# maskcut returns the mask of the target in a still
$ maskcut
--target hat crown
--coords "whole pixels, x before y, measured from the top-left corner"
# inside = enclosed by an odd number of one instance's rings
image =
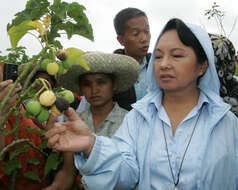
[[[140,71],[140,66],[138,62],[134,58],[124,55],[115,54],[111,53],[93,52],[88,52],[83,55],[83,57],[86,61],[90,70],[86,70],[78,64],[74,63],[67,73],[59,77],[59,85],[61,85],[65,88],[82,95],[79,88],[79,76],[86,74],[101,73],[107,74],[111,74],[115,75],[116,81],[117,79],[118,87],[117,92],[125,91],[131,87],[136,81],[139,75]]]

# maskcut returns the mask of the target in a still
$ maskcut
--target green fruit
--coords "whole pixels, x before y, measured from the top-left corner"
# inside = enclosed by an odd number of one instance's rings
[[[36,118],[38,122],[42,123],[43,122],[48,120],[49,118],[50,113],[49,112],[47,109],[42,108],[40,112],[37,116]]]
[[[72,66],[73,62],[73,61],[69,59],[65,59],[67,60],[63,61],[63,67],[66,69],[68,69]]]
[[[63,74],[64,72],[64,68],[62,63],[58,63],[59,69],[58,70],[58,74]]]
[[[58,64],[54,62],[52,62],[48,64],[47,67],[46,71],[47,71],[49,75],[54,75],[58,72],[59,68]]]
[[[28,112],[33,115],[35,116],[40,113],[41,109],[41,105],[40,102],[39,102],[35,100],[31,100],[26,104],[26,108],[27,112]]]
[[[59,95],[64,98],[70,103],[72,103],[74,101],[74,97],[75,98],[73,93],[69,90],[65,90],[61,92],[60,91]]]
[[[45,91],[41,94],[39,98],[40,104],[45,106],[47,107],[53,105],[56,100],[56,97],[53,91],[51,90],[47,90]]]
[[[47,70],[47,68],[48,64],[52,62],[50,59],[44,59],[41,63],[41,68],[45,70]]]

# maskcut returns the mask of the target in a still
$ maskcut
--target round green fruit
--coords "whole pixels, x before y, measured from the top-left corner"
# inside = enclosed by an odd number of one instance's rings
[[[48,64],[52,62],[50,59],[44,59],[41,63],[41,68],[45,70],[47,70],[47,68]]]
[[[49,112],[47,109],[42,108],[40,112],[37,116],[36,118],[38,122],[42,123],[43,122],[48,120],[49,118],[50,113]]]
[[[40,113],[41,109],[41,105],[39,101],[33,100],[31,100],[26,104],[26,108],[27,112],[31,113],[30,114],[35,116]]]
[[[73,93],[69,90],[64,90],[60,92],[59,95],[64,98],[70,103],[72,103],[74,101],[74,97],[75,98]]]
[[[54,62],[52,62],[47,65],[47,69],[46,70],[49,75],[54,75],[58,72],[59,68],[58,64]]]
[[[57,73],[59,74],[63,74],[64,72],[64,68],[62,63],[58,63],[59,68]]]
[[[73,62],[73,61],[69,59],[65,59],[67,60],[63,61],[63,67],[66,69],[68,69],[72,66]]]

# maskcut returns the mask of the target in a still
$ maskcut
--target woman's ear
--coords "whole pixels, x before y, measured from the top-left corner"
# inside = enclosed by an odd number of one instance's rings
[[[199,76],[200,76],[204,75],[208,66],[208,62],[206,59],[202,64],[198,65],[200,66],[200,71]]]

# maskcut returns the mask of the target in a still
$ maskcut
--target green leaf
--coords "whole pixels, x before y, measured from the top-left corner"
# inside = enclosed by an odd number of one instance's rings
[[[54,0],[54,4],[51,6],[50,7],[50,8],[54,13],[56,16],[63,20],[66,18],[66,9],[68,5],[69,4],[65,2],[61,2],[61,0]]]
[[[30,113],[26,111],[27,112],[23,112],[24,115],[28,118],[32,117],[31,116],[31,114]]]
[[[10,156],[9,160],[12,160],[18,157],[21,153],[28,152],[29,150],[30,146],[31,145],[25,144],[23,148],[19,148],[14,151],[13,150],[10,154]]]
[[[29,127],[31,126],[27,126],[26,129],[29,133],[33,133],[31,132],[36,133],[38,133],[42,135],[46,134],[45,133],[45,131],[40,129]]]
[[[28,179],[30,179],[36,181],[40,183],[41,181],[41,180],[38,174],[32,171],[27,171],[29,172],[24,173],[24,177]]]
[[[28,160],[27,158],[27,163],[35,165],[39,165],[40,163],[38,159],[36,158],[29,158]]]
[[[15,49],[20,39],[30,30],[34,30],[36,28],[28,25],[28,23],[31,21],[25,21],[20,24],[16,26],[11,27],[8,32],[9,35],[12,48]]]
[[[3,134],[6,136],[16,131],[16,128],[15,128],[11,130],[5,130],[4,129]]]
[[[44,170],[44,176],[46,176],[51,170],[55,170],[59,168],[57,167],[63,162],[63,158],[62,154],[55,152],[51,152],[47,159],[47,160]]]
[[[6,165],[4,172],[5,174],[10,175],[14,170],[22,168],[22,167],[21,163],[17,160],[11,160],[7,162]]]
[[[48,139],[43,137],[42,139],[42,143],[40,144],[39,148],[44,149],[48,148],[47,143],[48,143]]]
[[[65,50],[67,55],[67,59],[69,59],[75,63],[78,64],[80,64],[84,69],[89,70],[91,69],[88,66],[86,61],[82,55],[85,53],[81,50],[76,48],[68,48]]]
[[[12,20],[12,24],[8,24],[7,29],[8,30],[13,26],[19,25],[21,23],[28,20],[38,20],[44,15],[48,13],[49,13],[48,6],[51,4],[47,1],[49,0],[28,0],[24,10],[15,14],[16,17]]]
[[[68,16],[74,19],[75,23],[71,22],[65,25],[72,28],[73,25],[73,34],[77,34],[87,38],[93,41],[94,40],[93,36],[93,32],[91,24],[90,25],[87,17],[85,13],[84,14],[85,7],[81,5],[76,2],[74,2],[69,5],[67,10]],[[67,29],[69,30],[64,29],[68,32],[68,30],[70,31],[70,29]],[[68,34],[68,38],[70,35],[71,34]]]

